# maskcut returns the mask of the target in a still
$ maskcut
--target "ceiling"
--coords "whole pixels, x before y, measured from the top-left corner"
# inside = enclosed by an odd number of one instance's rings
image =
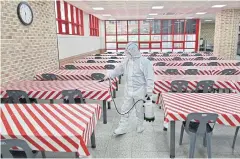
[[[141,19],[145,19],[149,17],[153,17],[155,19],[175,19],[191,17],[197,18],[204,19],[204,20],[209,19],[214,21],[216,13],[221,11],[223,9],[240,9],[240,1],[200,1],[191,1],[191,0],[180,2],[182,1],[160,1],[162,0],[154,1],[147,0],[141,1],[131,0],[118,1],[114,0],[108,1],[91,1],[83,0],[73,1],[67,0],[72,4],[76,6],[86,12],[94,15],[100,19],[105,20],[128,20]],[[151,6],[164,6],[164,8],[159,10],[153,10]],[[211,6],[216,5],[221,5],[223,4],[227,6],[220,8],[211,8]],[[91,9],[94,7],[103,7],[105,10],[98,11]],[[208,12],[203,15],[197,15],[196,12]],[[159,13],[155,16],[149,16],[148,13]],[[111,14],[111,17],[103,17],[102,14]]]

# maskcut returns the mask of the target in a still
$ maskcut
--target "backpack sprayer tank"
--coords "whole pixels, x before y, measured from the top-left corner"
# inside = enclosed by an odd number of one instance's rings
[[[150,97],[147,97],[145,101],[144,102],[143,107],[144,105],[144,113],[145,111],[144,116],[144,120],[151,122],[152,120],[152,123],[155,119],[154,110],[153,109],[153,105],[152,101]]]

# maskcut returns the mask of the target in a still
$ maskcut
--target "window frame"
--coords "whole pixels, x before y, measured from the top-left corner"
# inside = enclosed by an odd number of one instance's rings
[[[89,35],[92,36],[99,36],[99,19],[91,14],[89,14],[89,33],[90,31]]]
[[[61,0],[57,0],[55,1],[56,9],[56,23],[58,24],[57,27],[57,34],[69,35],[73,35],[84,36],[84,28],[83,15],[83,11],[75,6],[65,1]],[[63,3],[64,7],[64,13],[65,19],[62,19],[61,14],[62,16],[61,6],[61,2]],[[63,32],[63,25],[65,25],[65,32]],[[69,12],[70,14],[71,20],[69,20]],[[74,17],[76,18],[76,22],[74,22]],[[71,32],[70,34],[70,29],[69,24],[71,27]],[[74,7],[75,9],[75,16],[74,13]],[[68,7],[68,6],[70,6],[70,11]],[[75,28],[76,26],[76,30],[75,32]]]
[[[149,34],[141,34],[140,31],[140,25],[144,20],[107,20],[105,22],[105,49],[108,50],[115,50],[117,51],[122,49],[118,48],[118,43],[123,43],[117,40],[118,36],[126,35],[127,37],[127,42],[129,42],[129,36],[134,36],[132,35],[138,36],[138,41],[135,41],[139,44],[139,49],[147,49],[140,47],[141,42],[142,43],[149,43],[149,50],[157,50],[157,48],[160,52],[165,49],[171,49],[172,51],[176,49],[178,49],[174,47],[174,43],[183,43],[183,47],[181,49],[185,50],[193,49],[198,52],[198,48],[199,26],[199,19],[192,19],[190,20],[195,20],[196,23],[195,28],[195,33],[187,33],[187,20],[189,19],[153,19],[155,20],[159,20],[161,30],[160,33],[152,33],[152,24],[155,22],[150,22],[154,20],[149,20]],[[174,28],[174,24],[175,20],[184,20],[184,32],[182,33],[174,33],[175,29]],[[118,25],[117,26],[118,21],[126,21],[127,23],[127,34],[119,34],[117,33]],[[107,36],[116,36],[116,45],[116,49],[109,49],[106,47],[108,42],[106,40]],[[107,26],[107,22],[109,23],[112,21],[116,24],[115,30],[116,34],[107,34],[106,30]],[[163,33],[163,20],[167,20],[171,21],[171,32],[167,33]],[[138,31],[138,33],[136,34],[131,34],[129,31],[129,26],[134,25],[138,24],[137,25],[136,28],[133,29]],[[195,44],[194,48],[185,48],[185,43],[187,42],[195,42]],[[169,48],[164,48],[162,44],[164,42],[171,42],[173,47]],[[146,35],[150,36],[150,37],[149,41],[141,41],[140,36],[142,35]],[[183,40],[174,40],[174,35],[181,35],[184,37]],[[195,35],[195,40],[187,40],[186,36],[188,35]],[[160,36],[160,40],[154,40],[150,39],[155,35],[159,35]],[[155,43],[160,43],[160,47],[156,48],[152,47],[152,43],[153,45]],[[167,36],[165,35],[170,36],[167,40],[163,40],[163,36]],[[131,23],[131,21],[135,21],[135,24]]]

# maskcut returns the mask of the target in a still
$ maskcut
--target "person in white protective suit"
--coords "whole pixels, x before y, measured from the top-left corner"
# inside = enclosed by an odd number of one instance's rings
[[[125,51],[126,57],[122,62],[121,64],[116,67],[113,71],[109,72],[109,78],[114,78],[120,75],[124,74],[125,80],[124,102],[121,108],[121,113],[123,114],[127,112],[131,109],[135,102],[139,100],[140,99],[145,99],[146,95],[150,97],[152,96],[152,92],[154,87],[154,73],[153,69],[152,62],[145,57],[141,56],[141,54],[136,43],[131,42],[126,45]],[[136,110],[136,115],[138,119],[137,124],[137,132],[140,133],[144,131],[143,123],[144,121],[144,114],[143,101],[139,101],[135,106]],[[127,133],[129,126],[128,120],[130,115],[130,111],[128,114],[122,115],[119,124],[118,128],[114,131],[114,134],[118,135]]]

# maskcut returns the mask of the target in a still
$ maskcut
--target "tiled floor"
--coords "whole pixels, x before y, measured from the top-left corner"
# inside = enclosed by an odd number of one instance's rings
[[[97,147],[93,149],[88,145],[92,157],[97,158],[169,158],[169,132],[162,131],[163,125],[163,111],[156,106],[155,111],[156,120],[152,123],[144,123],[146,130],[141,134],[136,133],[135,129],[136,125],[135,113],[133,111],[131,118],[131,127],[128,134],[117,137],[113,135],[113,130],[117,127],[120,117],[117,113],[112,102],[112,108],[107,111],[108,123],[106,124],[102,124],[102,117],[98,122],[96,130],[96,141]],[[240,158],[240,138],[238,137],[236,144],[235,150],[232,152],[231,145],[232,142],[235,129],[236,128],[219,125],[216,125],[213,135],[212,140],[212,158]],[[189,145],[188,136],[186,133],[184,134],[183,145],[179,146],[178,143],[181,123],[177,121],[176,126],[176,158],[184,158],[188,157],[188,151]],[[206,148],[203,147],[201,137],[197,141],[195,152],[195,158],[206,158],[207,156]],[[69,157],[74,157],[74,154],[70,153],[55,153],[47,152],[46,155],[48,157],[60,158]],[[123,98],[123,84],[121,84],[115,100],[118,107],[120,109]],[[94,103],[99,103],[101,102],[87,100],[87,102]]]

